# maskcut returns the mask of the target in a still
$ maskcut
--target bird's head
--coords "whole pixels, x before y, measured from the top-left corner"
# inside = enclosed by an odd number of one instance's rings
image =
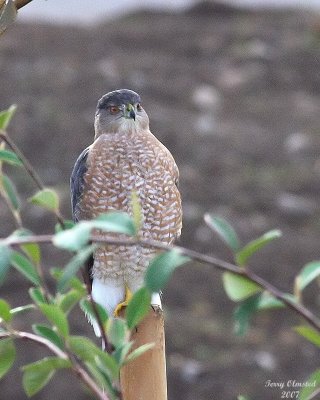
[[[102,134],[113,133],[133,133],[139,131],[149,129],[149,118],[142,106],[140,96],[132,90],[124,89],[119,89],[105,94],[98,102],[95,117],[95,139]]]

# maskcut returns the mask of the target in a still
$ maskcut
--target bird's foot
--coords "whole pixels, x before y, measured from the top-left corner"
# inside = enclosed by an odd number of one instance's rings
[[[126,285],[125,294],[125,300],[117,305],[114,311],[114,317],[120,317],[122,312],[122,310],[126,308],[129,302],[132,297],[132,293],[131,292]]]

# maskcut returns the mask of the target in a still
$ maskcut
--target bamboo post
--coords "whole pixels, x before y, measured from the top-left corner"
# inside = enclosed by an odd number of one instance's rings
[[[142,345],[148,343],[154,343],[154,347],[123,367],[120,373],[120,382],[123,395],[123,400],[167,400],[167,388],[166,369],[165,346],[164,319],[163,311],[159,308],[151,309],[149,313],[133,332],[131,339],[134,341],[133,350]]]

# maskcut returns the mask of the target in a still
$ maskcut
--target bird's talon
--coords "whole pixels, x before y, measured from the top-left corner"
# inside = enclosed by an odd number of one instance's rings
[[[120,317],[122,313],[122,310],[126,308],[128,304],[132,297],[132,293],[131,292],[126,285],[125,294],[125,300],[121,303],[119,303],[116,307],[114,311],[114,317]]]
[[[118,304],[115,309],[114,312],[114,317],[119,318],[121,316],[122,310],[126,308],[128,304],[128,301],[124,301],[124,302]]]

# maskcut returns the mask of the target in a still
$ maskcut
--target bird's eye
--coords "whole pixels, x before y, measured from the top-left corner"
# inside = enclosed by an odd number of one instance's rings
[[[111,114],[113,114],[113,115],[118,113],[120,111],[119,108],[120,107],[115,106],[112,106],[108,107],[108,108]]]
[[[142,111],[142,107],[140,103],[138,103],[137,106],[137,111]]]

